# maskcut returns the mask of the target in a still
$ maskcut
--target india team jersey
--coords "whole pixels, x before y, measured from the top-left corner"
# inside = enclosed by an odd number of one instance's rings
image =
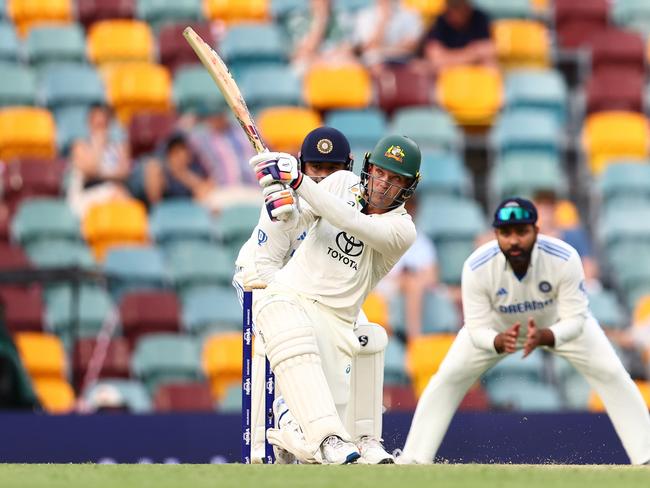
[[[519,280],[495,240],[480,247],[465,261],[462,277],[462,296],[465,324],[475,346],[494,351],[494,337],[518,322],[521,324],[519,342],[521,346],[525,340],[529,316],[539,328],[550,328],[555,336],[555,345],[559,346],[575,338],[581,333],[585,321],[591,317],[584,282],[584,273],[579,255],[573,248],[561,240],[539,234],[532,251],[530,266],[525,276]]]
[[[309,229],[303,242],[289,261],[275,276],[274,284],[290,289],[330,307],[334,313],[344,320],[353,323],[367,295],[388,272],[415,240],[416,230],[411,218],[402,205],[386,213],[367,215],[361,212],[362,207],[359,198],[359,177],[349,171],[337,171],[318,184],[306,176],[296,193],[310,205],[291,220],[281,225],[289,229]]]

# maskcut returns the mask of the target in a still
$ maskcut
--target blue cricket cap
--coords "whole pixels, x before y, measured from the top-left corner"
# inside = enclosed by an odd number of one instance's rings
[[[499,227],[508,225],[527,224],[536,224],[538,215],[536,207],[531,201],[521,198],[509,198],[500,203],[494,214],[493,227]]]
[[[335,128],[325,126],[314,129],[310,132],[303,141],[299,155],[299,158],[302,163],[309,162],[329,162],[334,163],[349,164],[352,159],[350,145],[345,135]]]

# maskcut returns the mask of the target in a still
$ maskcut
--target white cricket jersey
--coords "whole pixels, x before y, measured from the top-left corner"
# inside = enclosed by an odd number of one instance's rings
[[[465,261],[462,276],[462,297],[465,325],[475,346],[487,350],[494,351],[494,337],[516,323],[521,323],[519,345],[523,346],[527,331],[528,318],[533,318],[538,328],[551,328],[555,337],[555,346],[559,346],[577,337],[582,331],[585,322],[590,316],[584,280],[584,274],[580,258],[576,250],[561,240],[540,234],[532,251],[530,266],[526,274],[521,280],[517,278],[495,240],[480,247]]]
[[[274,284],[291,289],[332,309],[337,316],[350,323],[354,322],[367,295],[387,273],[412,244],[417,236],[415,226],[403,205],[386,213],[367,215],[361,212],[362,206],[359,199],[359,177],[349,171],[337,171],[317,184],[306,175],[296,193],[311,206],[301,210],[300,215],[283,224],[288,228],[309,230],[305,239],[292,258],[275,276]]]

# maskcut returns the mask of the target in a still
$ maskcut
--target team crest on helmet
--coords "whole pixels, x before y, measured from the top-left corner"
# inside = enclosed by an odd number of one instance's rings
[[[397,161],[398,162],[402,163],[405,156],[404,152],[400,146],[396,146],[392,145],[386,150],[384,156]]]
[[[331,140],[324,138],[325,139],[320,139],[317,143],[316,147],[318,151],[322,154],[329,154],[333,149],[333,144]]]

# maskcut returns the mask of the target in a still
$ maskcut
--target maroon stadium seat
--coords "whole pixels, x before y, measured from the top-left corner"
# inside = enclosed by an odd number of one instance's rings
[[[208,384],[203,382],[191,382],[187,383],[170,383],[160,386],[157,390],[154,397],[154,407],[156,412],[211,412],[215,410],[215,403],[212,398],[210,388]]]
[[[180,305],[177,297],[173,292],[165,291],[145,291],[126,294],[122,299],[119,307],[124,337],[128,338],[132,346],[136,343],[139,337],[145,334],[157,332],[165,332],[174,333],[180,331]]]
[[[43,332],[43,322],[44,308],[41,288],[37,286],[24,287],[4,286],[0,288],[0,300],[4,306],[4,316],[5,322],[8,328],[12,333],[28,331]]]
[[[590,41],[592,52],[592,72],[596,72],[602,69],[612,68],[627,69],[635,69],[642,74],[645,72],[645,48],[643,40],[639,34],[619,29],[610,28],[594,34]]]
[[[0,202],[0,243],[4,243],[8,242],[9,236],[9,228],[10,216],[8,207],[2,202]]]
[[[175,114],[171,113],[138,113],[133,116],[129,125],[129,138],[132,157],[138,157],[155,149],[157,145],[163,141],[171,134],[174,129],[176,119]]]
[[[555,5],[555,21],[560,47],[573,49],[579,47],[589,40],[593,34],[595,32],[606,28],[608,21],[608,0],[556,0]]]
[[[21,159],[13,161],[6,165],[2,177],[2,184],[4,192],[4,199],[8,206],[10,213],[14,212],[20,202],[25,198],[37,196],[59,196],[66,162],[59,160]]]
[[[199,62],[198,58],[190,46],[185,40],[182,35],[183,30],[188,25],[185,23],[169,24],[162,27],[159,34],[159,51],[161,64],[165,65],[172,73],[182,66],[188,64],[195,64]],[[197,33],[207,42],[213,47],[215,47],[215,38],[210,28],[210,24],[206,22],[190,24]]]
[[[392,411],[406,411],[411,412],[414,410],[417,403],[417,399],[414,393],[412,386],[408,385],[384,385],[384,392],[383,403],[387,410]]]
[[[128,378],[130,375],[130,362],[131,350],[127,339],[120,337],[113,337],[109,343],[106,351],[106,355],[101,369],[98,376],[100,378]],[[76,340],[73,356],[74,382],[77,387],[81,388],[87,369],[97,342],[95,338],[84,338]]]
[[[87,28],[93,23],[100,20],[126,18],[134,18],[135,14],[135,6],[136,0],[78,0],[77,4],[78,20]]]
[[[5,243],[0,243],[0,271],[19,270],[23,270],[32,269],[32,266],[27,256],[21,248]]]
[[[586,109],[587,113],[609,110],[618,110],[643,112],[643,102],[644,80],[643,74],[634,69],[603,68],[596,72],[588,81],[586,85]]]
[[[381,74],[375,77],[375,83],[378,102],[379,106],[385,111],[389,113],[400,107],[412,106],[431,105],[433,98],[433,82],[431,76],[421,70],[416,68],[412,65],[404,65],[391,67]]]
[[[484,388],[479,384],[477,384],[468,391],[459,405],[459,410],[464,411],[486,411],[490,409],[489,398]]]

